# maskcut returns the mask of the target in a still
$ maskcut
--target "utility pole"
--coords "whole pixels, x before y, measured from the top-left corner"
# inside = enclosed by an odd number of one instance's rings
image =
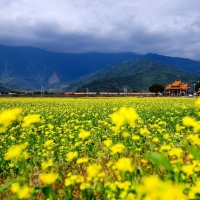
[[[124,92],[126,96],[127,94],[127,87],[124,87]]]
[[[41,84],[41,97],[42,99],[44,89]]]

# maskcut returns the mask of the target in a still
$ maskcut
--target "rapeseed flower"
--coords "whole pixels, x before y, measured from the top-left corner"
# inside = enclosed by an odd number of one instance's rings
[[[34,191],[34,189],[30,187],[26,186],[28,185],[22,186],[21,187],[19,183],[14,183],[11,185],[11,189],[12,193],[17,194],[18,198],[20,199],[29,198]]]
[[[159,138],[156,137],[151,140],[155,143],[158,143],[159,142]]]
[[[80,190],[84,190],[91,185],[87,182],[83,182],[82,184],[81,182],[80,189]]]
[[[19,199],[30,198],[31,195],[34,191],[34,189],[30,187],[26,186],[22,186],[18,192],[17,191],[18,197]]]
[[[188,197],[190,199],[198,199],[198,196],[197,198],[196,194],[199,195],[200,193],[200,180],[198,179],[197,179],[193,186],[189,188]]]
[[[112,144],[112,140],[110,139],[106,140],[103,141],[103,142],[106,147],[110,147]]]
[[[83,140],[88,137],[90,136],[90,132],[89,131],[85,131],[83,130],[79,133],[78,137],[79,135],[79,138],[83,139]]]
[[[200,99],[198,98],[195,102],[195,106],[198,108],[200,108]]]
[[[75,150],[75,152],[71,152],[67,153],[67,155],[66,159],[69,163],[71,161],[78,156],[78,154]]]
[[[53,184],[57,179],[58,177],[58,173],[43,173],[42,175],[41,173],[39,177],[40,179],[44,184],[49,185]]]
[[[44,147],[51,147],[55,144],[54,141],[55,140],[50,139],[52,140],[48,140],[44,143]]]
[[[179,148],[172,148],[168,153],[170,157],[176,156],[174,157],[179,158],[182,156],[183,153],[183,150]]]
[[[183,125],[191,127],[193,127],[193,130],[196,134],[200,129],[200,122],[197,122],[194,118],[187,116],[182,119]]]
[[[119,143],[120,144],[117,144],[113,146],[110,148],[112,152],[112,154],[121,153],[123,153],[125,149],[125,146],[123,144]]]
[[[28,127],[32,124],[34,123],[38,123],[42,120],[40,120],[40,115],[38,114],[31,114],[33,115],[29,115],[25,117],[24,117],[22,125],[22,127]]]
[[[148,127],[143,127],[145,128],[140,128],[140,134],[144,136],[145,135],[149,135],[150,133],[148,129],[146,128]]]
[[[162,145],[160,148],[161,153],[163,151],[168,151],[172,148],[171,147],[170,145]]]
[[[181,171],[185,173],[187,177],[191,176],[194,172],[194,167],[196,166],[192,165],[184,165],[181,167]]]
[[[125,138],[127,138],[131,135],[126,131],[122,133],[122,136]]]
[[[77,159],[76,163],[79,164],[83,163],[87,163],[89,160],[89,158],[87,157],[83,157],[78,159]]]
[[[71,185],[74,185],[76,183],[83,183],[84,181],[84,177],[81,175],[73,175],[69,176],[69,177],[65,179],[65,186],[67,187]]]
[[[17,181],[15,184],[14,182],[11,186],[11,190],[13,193],[17,193],[18,192],[20,188],[20,185]]]
[[[184,127],[179,125],[180,124],[176,124],[176,132],[182,132],[180,131],[184,129]]]
[[[135,110],[136,109],[130,108],[122,107],[118,110],[120,111],[114,112],[114,113],[110,115],[112,121],[116,126],[116,131],[119,130],[122,125],[126,124],[130,125],[131,128],[135,127],[135,122],[138,118],[139,117]]]
[[[115,164],[114,166],[120,171],[125,172],[133,172],[134,169],[130,158],[120,158]]]
[[[12,122],[17,120],[22,111],[22,109],[20,108],[13,108],[15,109],[10,109],[2,111],[0,114],[0,124],[1,124],[6,127],[8,127]]]
[[[42,162],[41,166],[42,164],[42,170],[46,170],[48,167],[53,166],[53,159],[52,158],[47,161]]]
[[[130,181],[121,182],[117,181],[115,181],[115,185],[120,189],[126,190],[130,190],[129,189],[131,186],[132,185]]]
[[[178,200],[176,199],[186,200],[188,199],[186,195],[184,193],[184,187],[181,185],[177,184],[173,184],[169,181],[161,181],[158,177],[154,176],[149,176],[151,177],[144,177],[142,181],[142,184],[138,186],[136,190],[138,199],[140,199],[144,196],[144,200],[158,199],[167,200]]]
[[[133,134],[132,136],[132,140],[140,140],[140,136],[136,135]]]
[[[88,166],[87,169],[87,173],[89,177],[93,178],[97,177],[99,173],[102,168],[102,166],[97,164],[92,164]]]
[[[4,157],[5,160],[10,160],[14,159],[23,158],[27,159],[28,157],[28,153],[24,150],[26,147],[27,146],[23,144],[21,145],[15,145],[10,147]]]
[[[189,134],[186,139],[191,145],[195,146],[196,145],[200,145],[200,139],[198,135],[199,134]]]

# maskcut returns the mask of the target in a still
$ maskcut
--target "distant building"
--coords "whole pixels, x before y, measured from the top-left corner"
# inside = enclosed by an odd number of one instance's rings
[[[198,88],[198,90],[196,94],[198,95],[196,96],[200,96],[200,88]]]
[[[190,88],[188,84],[186,84],[181,81],[174,81],[173,83],[168,85],[165,87],[165,91],[166,95],[179,96],[186,96],[188,93],[188,89]]]

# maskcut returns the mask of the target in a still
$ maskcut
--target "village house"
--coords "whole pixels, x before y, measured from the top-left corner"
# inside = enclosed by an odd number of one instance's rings
[[[189,87],[190,88],[188,84],[186,84],[181,81],[174,81],[173,83],[168,85],[165,87],[165,91],[166,95],[175,96],[186,96],[188,92]]]

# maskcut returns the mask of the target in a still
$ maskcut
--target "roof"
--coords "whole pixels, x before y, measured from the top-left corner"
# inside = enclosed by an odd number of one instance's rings
[[[171,84],[168,84],[165,88],[165,90],[174,90],[172,89],[177,90],[185,90],[189,89],[189,88],[188,84],[186,84],[181,81],[175,81]]]

